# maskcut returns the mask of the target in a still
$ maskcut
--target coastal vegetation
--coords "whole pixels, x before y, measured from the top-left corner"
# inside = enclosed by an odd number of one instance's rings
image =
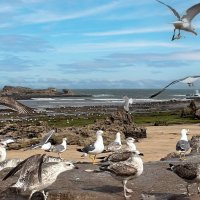
[[[19,123],[36,125],[41,122],[53,128],[56,128],[73,127],[71,126],[78,127],[84,126],[95,123],[98,120],[103,120],[107,118],[110,114],[91,114],[93,115],[83,116],[65,116],[61,115],[55,116],[40,116],[36,117],[35,115],[32,119],[26,120],[22,120],[22,119],[18,122],[15,123]],[[181,117],[181,112],[179,111],[171,112],[173,111],[169,111],[167,112],[159,112],[137,113],[132,113],[131,115],[134,122],[136,124],[144,126],[151,126],[164,125],[183,124],[187,124],[200,123],[200,119],[195,119],[191,117]],[[0,124],[4,124],[6,122],[1,122]]]

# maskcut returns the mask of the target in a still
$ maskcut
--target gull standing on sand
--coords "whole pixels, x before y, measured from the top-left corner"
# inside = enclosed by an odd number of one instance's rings
[[[119,154],[115,163],[113,159],[112,162],[107,162],[101,166],[100,165],[100,170],[103,171],[107,171],[115,178],[122,181],[123,186],[124,190],[124,197],[127,198],[131,197],[131,195],[127,195],[127,193],[131,193],[134,191],[131,189],[127,188],[126,184],[127,184],[128,181],[133,179],[136,178],[142,174],[143,170],[143,162],[139,155],[143,155],[144,154],[140,154],[138,151],[134,151],[132,152],[128,152],[130,153],[129,158],[124,161],[124,158],[122,153],[121,156],[121,160]]]
[[[175,165],[173,164],[169,164],[169,168],[166,168],[171,171],[172,171],[185,181],[187,182],[186,188],[187,190],[187,195],[190,196],[189,189],[189,185],[192,184],[196,183],[197,185],[197,190],[199,195],[200,193],[200,164],[198,163],[187,163],[185,164],[181,164]]]
[[[129,112],[129,105],[133,103],[133,99],[131,98],[129,98],[126,96],[123,97],[124,101],[124,106],[123,106],[125,111],[128,112]]]
[[[116,133],[116,137],[114,141],[115,142],[110,143],[107,148],[107,152],[108,151],[114,152],[119,150],[119,148],[120,150],[122,146],[121,141],[121,133],[119,132]]]
[[[49,151],[58,153],[59,156],[62,160],[61,156],[61,152],[62,154],[67,148],[67,138],[63,138],[62,141],[62,143],[57,145],[52,145],[50,149],[49,150]]]
[[[25,151],[27,150],[40,148],[44,150],[49,150],[51,148],[51,144],[52,143],[48,142],[51,137],[55,132],[55,130],[52,130],[50,131],[44,136],[40,142],[40,143],[37,144],[32,146],[25,149]]]
[[[176,147],[176,152],[177,150],[180,154],[180,159],[185,159],[185,156],[186,152],[190,149],[190,144],[188,140],[187,135],[189,131],[188,129],[182,129],[181,132],[181,137],[179,141],[177,142]],[[184,157],[182,157],[182,153],[184,156]]]
[[[186,10],[184,15],[182,16],[180,16],[180,15],[175,9],[168,5],[158,0],[156,0],[160,3],[168,7],[173,13],[173,14],[177,17],[178,21],[173,22],[174,27],[174,32],[172,38],[172,40],[176,39],[180,39],[180,30],[182,30],[190,32],[196,35],[197,35],[194,28],[191,23],[191,22],[196,15],[200,13],[200,3],[194,5]],[[175,38],[175,34],[177,28],[179,31],[178,35]]]
[[[55,182],[59,174],[65,171],[70,170],[75,168],[75,167],[71,162],[67,161],[63,161],[52,163],[51,164],[44,167],[43,163],[47,162],[51,162],[52,159],[45,156],[45,154],[42,155],[38,154],[28,158],[20,163],[7,174],[3,179],[4,180],[17,173],[17,171],[21,170],[20,175],[16,183],[10,187],[20,189],[25,191],[27,190],[31,191],[31,193],[29,198],[30,200],[32,196],[36,191],[40,191],[43,190],[42,193],[44,197],[44,199],[47,199],[47,194],[44,193],[44,188],[46,188],[54,182]]]
[[[104,147],[103,138],[102,136],[103,132],[102,130],[98,130],[96,133],[96,141],[93,143],[84,147],[83,149],[77,149],[77,151],[82,152],[85,154],[89,154],[89,158],[92,159],[93,165],[96,161],[96,156],[104,151]],[[91,157],[91,155],[94,155],[94,157]]]

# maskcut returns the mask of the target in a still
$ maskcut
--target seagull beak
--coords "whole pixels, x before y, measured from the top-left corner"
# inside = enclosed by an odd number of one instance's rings
[[[144,154],[142,153],[140,153],[137,155],[144,156]]]

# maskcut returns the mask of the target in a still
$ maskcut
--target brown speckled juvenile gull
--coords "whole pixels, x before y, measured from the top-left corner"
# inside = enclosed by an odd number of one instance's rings
[[[20,163],[7,174],[3,179],[4,180],[5,180],[16,173],[16,172],[20,170],[20,175],[16,183],[11,186],[13,188],[18,188],[16,189],[27,191],[25,190],[31,191],[31,193],[29,199],[31,199],[32,194],[37,191],[41,191],[45,188],[52,184],[56,180],[58,175],[63,172],[75,168],[75,167],[71,162],[67,161],[62,161],[59,159],[60,162],[55,163],[54,159],[45,156],[45,154],[42,155],[38,154],[30,157],[26,159]],[[43,166],[44,161],[45,163],[50,162],[53,161],[54,163],[48,164],[47,166]],[[43,190],[42,194],[44,195],[44,200],[45,198],[46,200],[47,196],[46,197]]]
[[[114,161],[113,159],[109,161],[113,161],[111,162],[107,162],[101,166],[100,165],[100,170],[110,172],[111,175],[117,179],[122,181],[123,186],[124,190],[124,197],[127,198],[131,197],[131,195],[127,195],[127,193],[131,193],[134,191],[131,189],[127,188],[127,186],[126,185],[129,180],[136,178],[142,174],[143,170],[143,162],[139,155],[141,154],[137,151],[133,151],[135,152],[127,152],[129,153],[129,157],[128,160],[126,155],[125,161],[123,154],[118,154],[118,158]]]
[[[188,163],[184,164],[180,164],[176,165],[172,164],[169,164],[169,168],[166,168],[171,171],[172,171],[185,181],[187,182],[186,189],[187,189],[187,193],[188,197],[190,195],[189,190],[189,185],[192,184],[196,183],[197,185],[197,190],[199,195],[200,193],[200,164],[198,163]]]

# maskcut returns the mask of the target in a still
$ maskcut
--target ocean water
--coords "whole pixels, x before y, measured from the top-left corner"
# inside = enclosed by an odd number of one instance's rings
[[[24,104],[34,108],[41,109],[49,108],[64,107],[75,107],[90,106],[113,105],[122,105],[124,101],[123,98],[124,96],[128,96],[129,98],[133,98],[133,103],[152,102],[159,101],[178,100],[186,100],[186,95],[195,93],[195,91],[190,89],[191,90],[187,90],[179,89],[181,90],[173,89],[168,89],[166,90],[156,97],[152,99],[148,97],[160,90],[146,89],[82,89],[80,90],[73,90],[76,94],[80,94],[93,95],[90,97],[74,97],[52,98],[35,98],[28,100],[19,100]]]

